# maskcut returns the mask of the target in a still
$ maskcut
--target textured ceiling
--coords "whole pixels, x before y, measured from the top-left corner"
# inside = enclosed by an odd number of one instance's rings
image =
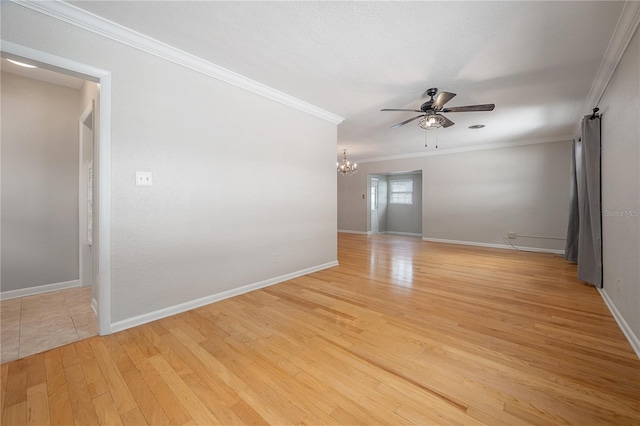
[[[623,7],[623,2],[599,2],[272,2],[100,2],[71,2],[79,7],[346,118],[338,128],[338,149],[347,148],[350,159],[357,160],[424,152],[425,134],[432,150],[436,135],[440,150],[477,145],[561,139],[571,135],[581,116],[589,112],[585,103]],[[494,112],[451,113],[446,116],[457,124],[447,129],[427,132],[419,128],[416,121],[395,130],[389,127],[414,115],[402,112],[379,112],[381,108],[417,108],[424,101],[423,94],[429,86],[458,94],[447,107],[481,103],[496,103]],[[468,130],[471,124],[486,124],[483,130]]]

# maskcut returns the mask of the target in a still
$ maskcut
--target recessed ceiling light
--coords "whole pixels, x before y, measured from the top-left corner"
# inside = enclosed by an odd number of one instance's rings
[[[29,64],[10,59],[6,59],[10,62],[16,65],[27,68],[37,68],[36,66]]]
[[[476,129],[474,130],[480,129],[485,127],[486,126],[481,124],[477,124],[475,125],[469,126],[469,129]]]

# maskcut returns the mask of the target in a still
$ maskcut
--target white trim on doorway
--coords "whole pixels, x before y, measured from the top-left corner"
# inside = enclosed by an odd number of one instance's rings
[[[83,135],[85,122],[89,116],[94,113],[94,106],[93,101],[85,108],[79,119],[79,160],[78,162],[79,166],[78,179],[79,177],[78,194],[79,227],[78,258],[79,256],[78,270],[79,282],[83,285],[85,284],[83,270],[83,244],[87,230],[87,224],[85,221],[86,215],[87,193],[85,192],[86,186],[86,179],[84,171],[83,156],[84,152],[83,145]],[[95,125],[92,125],[92,132]]]
[[[2,52],[38,62],[44,67],[60,72],[67,72],[77,76],[78,75],[100,84],[100,126],[97,150],[98,206],[98,231],[99,235],[98,244],[98,330],[101,335],[111,334],[111,301],[110,297],[111,291],[110,271],[111,267],[111,248],[110,231],[111,195],[110,191],[111,169],[111,72],[95,67],[7,41],[0,39],[0,44]]]

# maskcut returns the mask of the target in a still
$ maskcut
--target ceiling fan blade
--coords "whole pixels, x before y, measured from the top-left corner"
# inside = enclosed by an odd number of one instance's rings
[[[421,117],[425,116],[427,114],[422,114],[420,115],[419,115],[404,121],[392,126],[392,128],[396,128],[404,125],[412,121]]]
[[[451,121],[451,120],[444,116],[440,114],[437,115],[441,116],[444,120],[444,124],[441,126],[444,128],[450,127],[451,126],[455,124],[455,123]]]
[[[475,105],[465,106],[446,108],[442,109],[441,112],[460,112],[487,111],[491,111],[495,108],[495,104],[482,104],[480,105]]]
[[[381,111],[401,111],[418,112],[422,112],[421,110],[407,109],[381,109]]]
[[[433,108],[441,108],[456,95],[455,93],[445,92],[440,92],[432,105]]]

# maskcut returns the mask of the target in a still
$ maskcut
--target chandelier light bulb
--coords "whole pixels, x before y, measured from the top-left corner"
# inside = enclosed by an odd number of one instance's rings
[[[343,160],[341,165],[338,161],[337,164],[337,170],[340,175],[345,175],[355,173],[357,170],[357,164],[355,163],[351,164],[346,155],[346,149],[344,149],[343,152]]]

